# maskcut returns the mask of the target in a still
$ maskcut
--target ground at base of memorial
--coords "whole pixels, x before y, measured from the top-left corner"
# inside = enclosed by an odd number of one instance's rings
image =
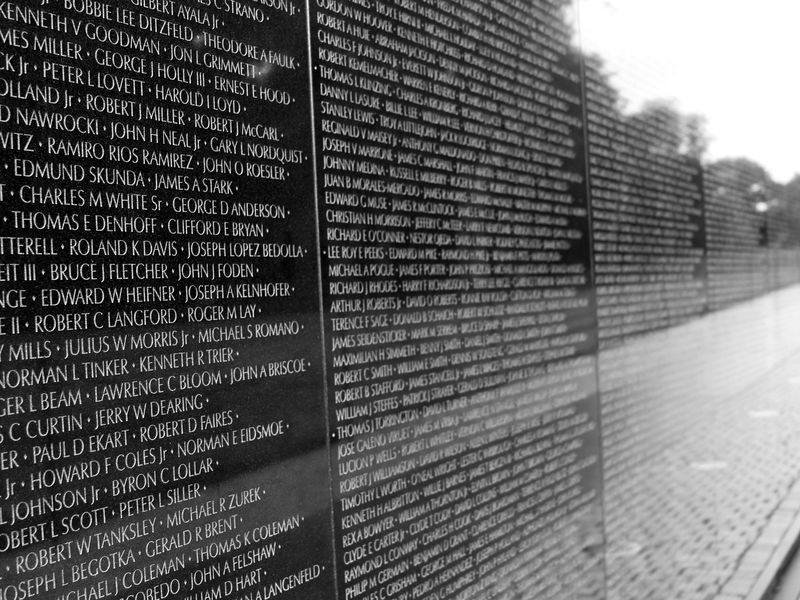
[[[800,548],[795,548],[794,552],[783,567],[768,593],[764,596],[764,600],[800,600]]]
[[[668,412],[656,412],[658,422],[641,424],[648,428],[639,447],[617,450],[618,476],[606,480],[607,590],[608,600],[761,600],[767,598],[780,571],[800,538],[800,287],[794,286],[631,343],[631,354],[641,359],[665,347],[673,348],[653,358],[652,373],[685,374],[686,385],[652,397],[635,396],[645,414],[668,399],[675,404]],[[669,386],[669,379],[656,375],[652,381]],[[645,460],[635,461],[636,453],[648,452]],[[796,600],[799,594],[774,599]],[[697,352],[686,351],[694,344]]]

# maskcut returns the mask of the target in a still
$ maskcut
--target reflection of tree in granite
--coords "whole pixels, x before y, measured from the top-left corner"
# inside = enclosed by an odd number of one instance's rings
[[[706,169],[705,182],[709,292],[709,307],[714,310],[757,295],[767,288],[766,271],[763,267],[764,255],[759,250],[759,228],[763,219],[756,211],[750,191],[754,185],[765,181],[767,176],[764,170],[754,162],[743,159],[717,161]]]
[[[602,62],[589,60],[587,64],[587,103],[590,191],[592,198],[593,230],[597,276],[598,312],[601,345],[628,336],[674,325],[703,312],[705,305],[703,250],[705,237],[702,209],[702,175],[697,161],[681,152],[689,144],[684,117],[668,102],[654,101],[635,114],[625,116],[619,96],[602,70]]]
[[[648,144],[647,153],[661,155],[679,154],[683,139],[682,131],[683,127],[683,120],[681,115],[669,101],[654,100],[645,104],[641,110],[628,118],[628,122],[633,129],[644,133],[644,138]]]
[[[709,141],[708,134],[706,130],[706,119],[701,115],[691,114],[684,117],[683,123],[684,135],[683,141],[684,145],[682,151],[689,156],[697,161],[701,161],[707,152]]]
[[[657,155],[680,155],[687,156],[697,161],[702,160],[709,143],[704,117],[696,114],[683,114],[675,107],[674,102],[665,100],[653,100],[644,104],[641,110],[627,118],[633,126],[648,132],[650,139],[649,153]]]
[[[795,180],[785,185],[775,183],[763,167],[747,159],[740,158],[717,161],[707,167],[705,179],[709,275],[709,302],[712,309],[757,296],[765,291],[796,283],[800,277],[798,266],[800,242],[800,182]]]

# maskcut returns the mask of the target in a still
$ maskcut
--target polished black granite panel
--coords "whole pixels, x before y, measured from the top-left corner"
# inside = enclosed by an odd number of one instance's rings
[[[2,133],[2,300],[0,369],[3,493],[0,505],[2,598],[164,598],[261,597],[328,598],[333,582],[316,259],[309,109],[305,15],[294,5],[155,2],[106,3],[67,0],[59,3],[9,3],[3,7],[3,46],[9,67],[0,78]]]
[[[532,11],[506,1],[490,7],[478,2],[419,2],[396,5],[377,1],[365,7],[323,2],[313,14],[315,123],[321,135],[317,158],[330,418],[332,437],[332,481],[340,598],[383,597],[395,593],[430,598],[557,597],[596,593],[602,588],[598,429],[596,395],[594,306],[591,295],[579,57],[573,48],[562,2],[543,2]]]

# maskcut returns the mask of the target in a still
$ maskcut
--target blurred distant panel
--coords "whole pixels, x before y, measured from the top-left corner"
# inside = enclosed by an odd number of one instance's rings
[[[587,142],[599,343],[598,371],[601,402],[608,599],[706,599],[749,591],[771,551],[759,535],[788,496],[789,483],[800,466],[783,450],[791,437],[793,412],[777,393],[786,359],[799,346],[789,333],[797,328],[797,315],[789,300],[797,291],[774,292],[797,283],[798,181],[781,184],[774,177],[792,174],[772,126],[788,116],[775,92],[755,83],[782,42],[776,24],[763,43],[741,45],[742,27],[751,32],[769,10],[747,11],[717,2],[638,2],[630,0],[580,0],[579,7],[586,98]],[[760,473],[770,460],[778,464],[768,485]]]
[[[715,309],[756,296],[768,287],[768,278],[765,229],[767,205],[763,187],[765,176],[764,170],[752,162],[741,159],[737,160],[720,161],[709,168],[706,177],[706,188],[708,227],[709,307]]]
[[[678,443],[696,417],[687,401],[702,368],[695,357],[703,354],[703,336],[678,326],[702,315],[706,307],[702,171],[698,161],[682,150],[681,117],[669,103],[651,102],[634,114],[626,114],[600,60],[586,59],[586,74],[589,175],[600,352],[598,362],[602,417],[607,541],[608,598],[669,598],[675,592],[680,564],[677,554],[683,540],[670,525],[675,516],[668,503],[681,501],[672,466],[661,454]]]
[[[682,150],[684,124],[680,115],[669,103],[649,102],[637,113],[626,115],[620,110],[616,91],[605,78],[599,61],[586,61],[589,166],[598,307],[599,335],[602,346],[628,335],[670,326],[702,313],[705,307],[704,248],[705,236],[703,215],[702,174],[698,161]]]

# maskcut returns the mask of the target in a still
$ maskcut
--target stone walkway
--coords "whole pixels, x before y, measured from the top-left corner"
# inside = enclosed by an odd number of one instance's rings
[[[610,600],[662,600],[682,599],[752,600],[763,585],[764,574],[787,549],[785,535],[800,514],[800,287],[790,288],[701,318],[676,328],[637,338],[618,348],[603,351],[600,357],[604,428],[611,433],[604,442],[608,596]]]

